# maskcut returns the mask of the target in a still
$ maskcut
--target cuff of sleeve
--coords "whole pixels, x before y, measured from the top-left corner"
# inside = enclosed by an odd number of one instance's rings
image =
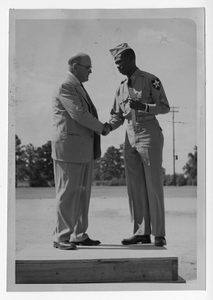
[[[149,111],[148,112],[152,114],[156,114],[156,104],[150,104],[148,105],[149,107]]]
[[[111,124],[109,122],[108,125],[110,129],[110,131],[113,131],[113,128]]]
[[[143,110],[138,110],[138,112],[147,112],[145,113],[149,112],[149,105],[145,103],[144,102],[145,106],[145,109]]]

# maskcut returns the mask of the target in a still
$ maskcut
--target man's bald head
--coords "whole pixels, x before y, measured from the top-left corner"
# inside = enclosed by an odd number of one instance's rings
[[[89,80],[88,79],[91,72],[92,74],[91,67],[92,69],[91,60],[89,56],[90,55],[80,52],[71,57],[68,62],[69,67],[69,71],[77,77],[80,82],[84,82]]]
[[[76,54],[71,57],[68,61],[68,65],[71,66],[74,64],[72,63],[82,63],[83,60],[84,62],[84,60],[89,58],[90,59],[89,55],[80,52]]]

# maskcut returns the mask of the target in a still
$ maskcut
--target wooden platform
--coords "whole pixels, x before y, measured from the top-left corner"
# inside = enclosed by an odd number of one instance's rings
[[[53,248],[52,245],[32,245],[19,252],[16,258],[16,284],[48,284],[93,283],[138,282],[162,282],[164,283],[173,282],[171,283],[186,282],[178,276],[178,258],[173,255],[164,247],[156,247],[152,244],[148,245],[142,245],[140,244],[128,246],[106,244],[94,247],[80,247],[76,250],[61,250]]]

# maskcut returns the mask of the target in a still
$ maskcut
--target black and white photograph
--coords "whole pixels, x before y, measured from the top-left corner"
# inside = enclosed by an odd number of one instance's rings
[[[107,292],[115,292],[124,299],[131,291],[141,296],[159,292],[195,291],[204,292],[207,286],[206,269],[207,242],[206,237],[206,76],[206,6],[119,8],[32,8],[9,8],[8,13],[8,165],[7,211],[6,288],[7,292],[48,292],[72,292],[75,297],[83,296],[107,297]]]

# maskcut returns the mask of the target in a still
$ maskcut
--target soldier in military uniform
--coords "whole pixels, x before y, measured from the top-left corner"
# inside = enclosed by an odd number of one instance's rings
[[[169,104],[161,81],[156,76],[140,70],[136,65],[134,52],[126,42],[110,50],[116,65],[120,73],[127,76],[126,80],[122,81],[116,92],[114,103],[111,113],[110,125],[113,131],[127,120],[127,124],[124,153],[126,175],[131,217],[134,222],[133,236],[129,238],[122,240],[122,244],[151,243],[151,233],[154,237],[154,243],[157,247],[166,245],[164,197],[163,188],[162,155],[163,145],[164,140],[161,128],[155,116],[159,114],[164,114],[170,111]]]

